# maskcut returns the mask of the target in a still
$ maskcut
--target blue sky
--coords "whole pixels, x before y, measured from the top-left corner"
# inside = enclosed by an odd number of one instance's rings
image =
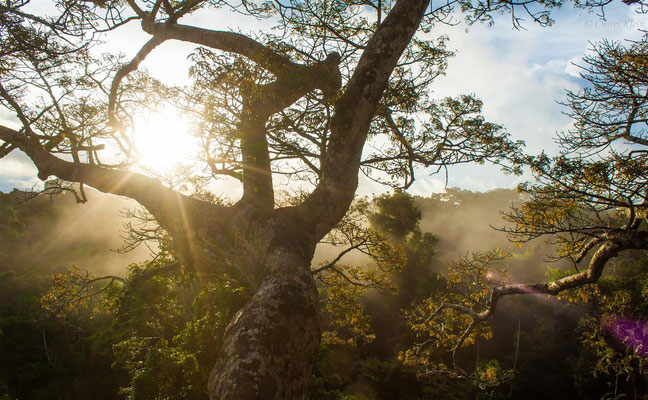
[[[556,102],[565,99],[565,89],[578,90],[584,83],[574,63],[578,64],[593,43],[604,38],[612,40],[639,39],[642,33],[636,28],[648,28],[648,18],[644,15],[636,14],[631,7],[619,3],[606,9],[606,20],[601,20],[596,14],[567,7],[557,10],[553,13],[556,23],[551,27],[543,28],[528,22],[524,23],[525,30],[514,30],[507,15],[499,17],[494,26],[476,25],[465,31],[464,27],[447,27],[441,31],[450,37],[449,47],[456,49],[458,55],[450,60],[447,75],[438,79],[432,88],[439,97],[464,93],[473,93],[484,101],[484,113],[487,119],[505,126],[514,139],[525,140],[528,153],[536,154],[543,150],[551,153],[557,150],[553,138],[556,132],[569,128],[570,120],[561,113],[566,109]],[[502,174],[497,166],[483,166],[467,165],[450,168],[448,186],[480,191],[503,187],[514,187],[520,182],[531,178],[527,175],[520,177]],[[432,191],[441,189],[445,184],[445,176],[426,176],[419,172],[420,178],[411,190],[415,193],[425,195]]]
[[[567,7],[554,11],[555,26],[543,28],[528,21],[524,24],[525,30],[514,30],[507,15],[498,16],[493,27],[479,24],[466,29],[466,25],[440,27],[430,34],[432,38],[442,34],[449,35],[449,48],[457,51],[457,55],[450,60],[447,75],[438,79],[431,89],[435,98],[471,92],[484,101],[484,113],[487,119],[504,125],[515,139],[525,140],[529,153],[556,150],[552,139],[556,132],[569,128],[570,120],[560,113],[565,109],[556,102],[565,98],[565,89],[577,90],[583,83],[572,63],[578,63],[592,43],[604,38],[615,40],[636,39],[642,35],[638,29],[648,29],[648,16],[634,13],[633,9],[619,2],[606,9],[606,21],[601,20],[596,14]],[[448,186],[480,191],[503,187],[512,187],[529,176],[520,177],[503,175],[496,166],[471,166],[456,166],[449,169]],[[154,76],[181,84],[186,82],[187,61],[185,56],[194,46],[175,42],[166,44],[152,54],[144,64]],[[22,153],[15,152],[0,161],[0,191],[8,192],[15,187],[23,189],[38,184],[35,167]],[[111,35],[106,45],[107,50],[118,49],[130,56],[148,39],[134,23]],[[188,18],[186,22],[209,28],[239,27],[244,31],[252,27],[250,22],[231,15],[216,17],[204,13]],[[426,171],[421,170],[411,192],[422,195],[442,190],[445,184],[445,174],[429,176]],[[386,188],[363,179],[359,191],[364,194],[384,192]],[[0,122],[6,123],[14,118],[8,110],[0,108]]]

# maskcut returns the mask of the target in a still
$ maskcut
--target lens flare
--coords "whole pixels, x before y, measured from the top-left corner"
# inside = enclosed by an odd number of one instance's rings
[[[644,357],[648,357],[648,321],[631,319],[612,316],[606,321],[604,321],[605,327],[618,341],[631,348],[638,354]]]

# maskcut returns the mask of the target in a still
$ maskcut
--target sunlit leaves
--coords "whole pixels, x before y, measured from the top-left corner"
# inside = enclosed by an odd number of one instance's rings
[[[369,204],[364,198],[356,202],[334,230],[332,230],[322,242],[340,248],[340,255],[334,259],[324,261],[318,266],[313,269],[317,278],[326,284],[330,276],[337,275],[352,284],[372,288],[393,288],[391,281],[392,275],[403,267],[405,260],[404,250],[401,244],[392,242],[387,235],[376,229],[372,229],[368,224],[370,216]],[[340,258],[353,250],[368,257],[366,265],[346,265]]]
[[[543,153],[531,159],[529,164],[538,183],[519,185],[519,191],[529,196],[528,202],[506,214],[506,218],[516,226],[509,231],[513,239],[521,243],[544,235],[550,243],[559,244],[557,258],[571,258],[575,265],[585,260],[616,232],[632,232],[645,226],[648,197],[648,154],[645,128],[648,106],[645,96],[648,85],[648,74],[646,70],[647,40],[645,36],[640,40],[626,45],[606,40],[592,46],[593,53],[584,59],[581,76],[590,84],[581,91],[568,93],[567,114],[574,119],[573,128],[560,134],[558,140],[562,150],[558,156],[550,157]]]
[[[351,284],[343,279],[340,275],[332,275],[328,277],[327,285],[320,288],[321,295],[325,297],[324,311],[325,329],[322,335],[322,343],[332,345],[342,345],[357,346],[372,342],[375,338],[370,325],[370,317],[365,314],[363,299],[366,291],[363,287]]]
[[[81,270],[75,267],[66,274],[53,274],[51,288],[41,297],[41,306],[44,312],[52,316],[62,318],[68,315],[81,315],[91,318],[95,315],[110,311],[113,302],[111,296],[120,291],[123,283],[123,279],[116,277],[95,277],[87,271]]]
[[[521,143],[510,141],[500,127],[466,115],[480,112],[481,103],[474,101],[468,105],[466,95],[457,103],[447,102],[431,103],[428,98],[430,83],[446,70],[448,57],[454,55],[446,46],[447,36],[434,39],[415,35],[392,74],[370,131],[370,140],[377,151],[363,162],[364,172],[373,179],[399,187],[409,187],[414,180],[414,166],[426,166],[441,169],[448,165],[461,162],[491,162],[503,164],[507,171],[518,172],[516,155]],[[107,127],[105,101],[84,99],[73,113],[84,117],[60,116],[58,110],[39,133],[52,136],[50,147],[75,156],[81,147],[82,162],[98,163],[99,153],[93,149],[105,142],[115,146],[121,154],[122,168],[132,159],[133,140],[126,128],[133,125],[131,120],[139,107],[156,107],[163,98],[175,97],[175,102],[195,117],[195,130],[200,138],[202,150],[199,156],[207,178],[225,175],[241,180],[240,132],[238,126],[242,94],[261,84],[269,84],[275,80],[263,62],[254,63],[241,55],[212,53],[200,48],[191,58],[193,65],[190,74],[196,83],[188,91],[173,91],[144,76],[134,76],[120,85],[116,102],[116,120]],[[75,33],[81,38],[86,34],[118,26],[132,19],[171,24],[184,16],[206,7],[220,8],[257,18],[275,18],[281,29],[250,35],[269,50],[302,64],[312,64],[321,61],[334,52],[341,56],[342,89],[352,75],[363,49],[395,3],[383,1],[245,1],[238,3],[217,0],[207,1],[103,1],[59,2],[62,17],[52,26],[53,20],[23,19],[18,12],[7,12],[13,26],[26,31],[10,34],[11,38],[38,36],[33,26],[47,27],[54,32]],[[273,116],[267,125],[272,172],[316,185],[320,177],[320,161],[327,151],[330,121],[336,94],[313,91],[291,106]],[[470,20],[489,20],[492,12],[507,10],[513,12],[520,7],[503,2],[487,3],[465,1],[431,6],[420,28],[427,34],[434,23],[445,21],[455,7],[469,15]],[[95,84],[94,90],[104,96],[108,93],[107,81],[123,63],[115,57],[104,60],[105,71],[86,71],[87,81]],[[88,121],[87,132],[71,134],[73,119]],[[525,8],[539,23],[547,23],[544,11]],[[47,43],[33,43],[28,46],[37,50],[65,41],[51,40]],[[456,114],[464,115],[460,123],[451,122]],[[45,103],[33,109],[36,113],[50,105]],[[559,3],[540,1],[542,6],[554,6]],[[424,112],[431,115],[429,122],[420,117]],[[449,132],[456,129],[464,132],[457,136]],[[82,45],[92,44],[93,40],[89,37]],[[446,122],[440,127],[439,116]],[[72,68],[84,69],[69,63]]]
[[[486,363],[479,363],[476,370],[476,376],[478,380],[478,386],[483,390],[492,387],[496,387],[501,385],[506,382],[510,381],[514,376],[513,370],[504,369],[497,360],[491,360]]]
[[[197,121],[194,127],[200,139],[202,150],[199,157],[208,167],[212,175],[228,175],[240,178],[240,143],[241,135],[237,129],[243,105],[243,96],[261,85],[272,81],[272,75],[261,66],[252,63],[242,57],[219,54],[204,48],[199,48],[190,57],[193,63],[189,74],[194,80],[192,87],[184,93],[184,108],[186,112],[195,115]]]
[[[407,314],[409,324],[415,335],[415,342],[412,347],[400,353],[399,358],[406,365],[417,366],[423,375],[447,374],[462,375],[466,374],[456,363],[456,354],[460,349],[474,344],[481,339],[488,339],[493,335],[488,325],[476,319],[474,315],[486,310],[490,305],[490,297],[493,287],[511,282],[508,273],[498,265],[509,257],[498,250],[478,254],[459,259],[450,265],[444,279],[444,288],[416,305]],[[500,381],[505,374],[498,372],[497,368],[491,366],[473,373],[476,378],[487,386]]]
[[[411,197],[403,193],[380,196],[371,204],[365,198],[355,202],[351,209],[338,225],[325,239],[324,243],[335,246],[338,256],[324,261],[312,268],[315,278],[321,283],[320,290],[323,301],[325,328],[323,339],[326,343],[335,344],[357,345],[370,342],[374,339],[369,317],[365,313],[365,297],[373,290],[394,294],[397,288],[395,280],[403,268],[410,262],[429,262],[431,247],[436,242],[431,238],[421,233],[418,225],[421,215]],[[364,261],[352,263],[342,258],[348,254],[357,257]]]

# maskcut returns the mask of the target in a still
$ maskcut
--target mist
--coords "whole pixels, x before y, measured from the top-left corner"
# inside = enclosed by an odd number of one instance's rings
[[[453,261],[477,252],[483,252],[499,248],[513,256],[503,266],[510,274],[512,279],[519,282],[542,281],[546,280],[547,267],[564,268],[568,265],[563,262],[549,262],[550,256],[555,253],[555,249],[543,239],[537,239],[520,245],[512,242],[502,228],[509,228],[513,226],[503,218],[503,213],[522,204],[523,198],[513,189],[499,189],[483,192],[476,192],[449,187],[444,193],[433,193],[429,197],[415,196],[416,206],[421,210],[420,230],[436,235],[438,241],[435,248],[435,256],[433,262],[427,267],[429,271],[443,273]],[[319,244],[313,262],[316,265],[321,262],[334,259],[345,247],[326,244]],[[355,265],[371,264],[370,258],[358,251],[351,251],[342,258],[341,263]]]
[[[444,271],[453,260],[477,252],[481,252],[499,248],[513,256],[505,267],[515,281],[533,281],[546,280],[547,267],[558,268],[566,267],[565,263],[551,263],[547,261],[550,255],[555,253],[555,248],[541,239],[537,239],[521,245],[512,242],[502,228],[509,228],[513,226],[503,218],[503,214],[512,208],[521,205],[523,198],[513,189],[497,189],[485,192],[475,192],[453,188],[448,188],[445,193],[433,194],[429,197],[415,197],[417,205],[422,213],[421,230],[435,234],[438,238],[435,263],[430,267],[437,272]]]
[[[17,249],[13,249],[16,259],[25,264],[40,266],[47,270],[61,272],[76,266],[97,275],[102,274],[126,276],[128,264],[142,262],[151,258],[150,250],[144,245],[128,252],[119,252],[123,245],[124,224],[127,220],[123,215],[124,210],[139,207],[135,201],[101,193],[93,190],[87,190],[88,202],[78,205],[71,193],[55,196],[41,195],[32,199],[15,203],[14,207],[24,222],[24,234]]]

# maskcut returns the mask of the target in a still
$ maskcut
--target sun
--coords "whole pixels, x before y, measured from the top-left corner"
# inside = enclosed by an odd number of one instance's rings
[[[196,154],[195,138],[189,134],[188,121],[168,110],[163,110],[138,117],[134,120],[134,130],[135,144],[137,151],[137,165],[161,174],[168,173],[191,162],[192,157]]]

